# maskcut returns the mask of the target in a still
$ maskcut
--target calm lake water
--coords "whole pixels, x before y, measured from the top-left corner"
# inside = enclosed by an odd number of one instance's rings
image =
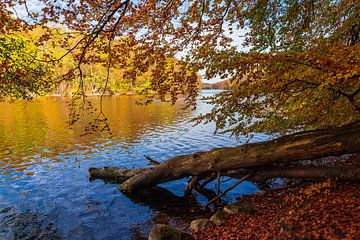
[[[240,143],[227,135],[213,135],[214,125],[199,125],[194,127],[190,120],[198,114],[208,112],[212,107],[200,101],[196,111],[182,110],[182,104],[155,103],[147,106],[136,105],[138,98],[134,96],[114,96],[104,98],[104,112],[107,117],[112,134],[99,133],[83,136],[86,121],[80,123],[71,129],[67,125],[68,116],[67,99],[59,97],[43,97],[32,102],[0,103],[0,239],[141,239],[146,236],[153,224],[158,222],[178,225],[187,218],[195,217],[198,211],[181,204],[186,179],[171,182],[161,185],[173,193],[165,192],[161,202],[150,196],[146,199],[130,199],[117,190],[120,185],[107,183],[101,180],[89,181],[88,167],[116,166],[135,167],[147,166],[148,162],[142,155],[148,155],[155,159],[162,161],[174,156],[199,151],[205,151],[215,147],[234,146]],[[230,201],[241,194],[250,194],[258,189],[250,183],[243,183],[227,197]],[[256,142],[266,140],[267,136],[263,134],[257,134],[252,141]],[[204,196],[196,195],[197,200],[200,204],[206,202]],[[90,99],[95,105],[100,100],[97,96]],[[212,91],[203,91],[202,96],[215,93]],[[232,181],[228,181],[221,186],[225,189]],[[215,182],[210,186],[215,190]]]

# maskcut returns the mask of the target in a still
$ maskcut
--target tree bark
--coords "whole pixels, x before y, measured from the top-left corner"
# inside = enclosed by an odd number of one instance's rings
[[[221,174],[221,175],[239,179],[248,174],[254,174],[248,179],[256,182],[278,177],[283,178],[294,178],[317,179],[335,178],[339,180],[360,180],[360,169],[354,169],[334,167],[305,167],[301,166],[293,167],[273,167],[269,166],[261,169],[254,169],[250,170],[246,169],[240,170],[230,170]],[[118,183],[122,183],[138,174],[146,172],[148,170],[143,168],[135,169],[131,169],[111,167],[106,167],[102,168],[90,168],[89,171],[91,179],[102,179]],[[194,185],[193,188],[197,189],[201,185]]]
[[[142,173],[148,169],[144,168],[141,168],[133,169],[118,167],[105,167],[101,168],[89,168],[90,180],[97,179],[102,179],[114,182],[121,183],[138,174]]]
[[[302,160],[310,160],[328,156],[334,156],[349,153],[355,153],[360,152],[360,124],[353,125],[334,129],[299,133],[282,137],[269,141],[251,144],[247,144],[235,147],[230,147],[213,149],[207,152],[198,152],[193,154],[177,156],[151,168],[135,169],[120,169],[116,170],[113,168],[90,170],[91,176],[99,175],[100,172],[106,175],[113,175],[126,181],[121,186],[120,190],[126,193],[131,193],[139,189],[154,186],[161,183],[182,178],[188,176],[203,176],[215,172],[226,172],[230,170],[247,169],[252,169],[282,163],[296,162]],[[309,173],[313,178],[327,176],[323,171],[330,171],[323,169],[302,172],[304,178]],[[283,172],[276,172],[281,176],[285,176],[301,175],[294,170]],[[336,171],[332,169],[328,175],[336,176],[340,173],[332,174]],[[271,175],[276,175],[273,169]],[[345,177],[350,175],[344,174]]]

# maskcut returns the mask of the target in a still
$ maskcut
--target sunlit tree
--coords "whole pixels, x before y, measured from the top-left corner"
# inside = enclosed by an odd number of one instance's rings
[[[96,43],[99,39],[104,42],[103,49],[107,54],[106,66],[121,68],[133,62],[132,67],[126,70],[124,77],[131,80],[147,72],[151,72],[149,88],[162,100],[176,101],[179,96],[185,96],[190,106],[195,104],[198,90],[197,83],[198,77],[192,71],[205,71],[204,78],[214,78],[231,79],[233,89],[208,99],[214,106],[212,112],[197,119],[201,121],[215,121],[219,130],[226,129],[236,134],[244,134],[257,131],[268,132],[285,132],[297,129],[313,129],[335,127],[359,121],[360,100],[360,3],[355,0],[328,0],[322,1],[310,0],[249,1],[219,0],[196,0],[192,1],[174,0],[163,1],[147,0],[142,1],[118,0],[96,1],[84,0],[80,1],[70,0],[64,1],[34,0],[3,0],[0,9],[1,22],[0,27],[1,34],[7,34],[12,31],[30,29],[39,25],[46,27],[56,24],[66,26],[67,31],[62,40],[62,44],[71,52],[76,52],[77,65],[73,70],[74,75],[69,76],[80,79],[80,90],[83,79],[83,65],[90,61],[96,62],[91,53],[99,48]],[[174,68],[167,60],[178,56],[180,67]],[[69,44],[76,34],[79,40]],[[44,34],[42,39],[51,38],[51,34]],[[62,57],[51,61],[58,62]],[[126,41],[114,41],[121,39]]]

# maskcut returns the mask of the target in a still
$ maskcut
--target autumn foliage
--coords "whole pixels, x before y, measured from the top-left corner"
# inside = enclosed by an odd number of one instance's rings
[[[151,72],[149,89],[157,93],[151,96],[164,100],[176,101],[181,95],[185,97],[191,107],[195,105],[198,88],[198,76],[189,73],[203,70],[205,78],[219,77],[232,80],[233,89],[208,100],[216,106],[210,114],[198,117],[199,121],[215,121],[219,131],[224,130],[237,134],[245,134],[256,131],[277,132],[285,132],[297,129],[315,129],[339,126],[359,120],[359,75],[360,8],[357,0],[297,1],[230,1],[226,0],[212,1],[205,0],[187,1],[174,0],[168,1],[147,0],[143,1],[118,0],[96,1],[81,1],[69,0],[60,2],[43,0],[21,1],[9,0],[2,3],[0,9],[1,22],[0,31],[5,36],[13,31],[30,30],[37,26],[47,27],[54,24],[62,24],[67,29],[60,43],[70,52],[49,60],[56,63],[63,59],[71,52],[76,52],[77,65],[65,76],[68,80],[79,79],[80,93],[84,93],[83,84],[83,67],[86,63],[99,61],[90,54],[100,48],[108,57],[103,64],[109,68],[123,68],[131,58],[137,61],[126,72],[125,77],[130,80],[147,72]],[[178,68],[165,64],[167,57],[181,57]],[[45,41],[52,37],[50,30],[40,38]],[[109,76],[103,76],[106,80],[104,84],[106,89]],[[113,41],[122,39],[127,41]]]
[[[86,109],[86,82],[89,64],[96,64],[106,70],[102,77],[102,94],[110,90],[112,74],[121,70],[122,77],[130,83],[146,75],[147,80],[148,102],[156,98],[174,103],[181,97],[188,103],[187,107],[195,107],[198,94],[198,72],[202,72],[204,78],[230,80],[232,88],[206,99],[213,105],[212,112],[196,117],[197,122],[215,122],[217,131],[238,135],[262,132],[280,134],[304,130],[330,129],[346,125],[357,126],[360,119],[360,4],[358,0],[259,0],[255,1],[213,0],[145,0],[141,1],[121,0],[2,0],[0,7],[0,100],[7,97],[27,99],[34,95],[40,95],[66,81],[76,82],[79,88],[74,97]],[[293,193],[279,191],[260,197],[268,200],[265,204],[256,197],[249,199],[259,214],[232,216],[225,229],[196,233],[199,239],[269,238],[288,239],[295,237],[302,239],[311,238],[348,238],[359,233],[358,186],[350,184],[338,187],[330,181],[300,189]],[[71,56],[72,66],[60,74],[56,73],[56,81],[43,74],[54,66],[63,67]],[[64,50],[59,54],[46,54],[42,51],[30,51],[26,46],[35,45],[45,50],[49,43]],[[38,28],[43,28],[41,35],[24,41],[13,37],[17,32],[28,33]],[[358,138],[354,130],[351,151],[358,152]],[[156,183],[163,182],[162,176],[170,176],[171,172],[162,173],[160,164],[154,171],[160,168]],[[63,31],[58,39],[54,39],[54,26],[59,26]],[[80,113],[75,109],[71,114],[70,123],[76,122]],[[332,148],[319,149],[321,156],[334,153]],[[233,162],[225,164],[220,170],[234,170],[228,166],[239,160],[235,156]],[[216,165],[217,159],[207,164],[205,157],[202,163],[207,166]],[[321,146],[320,138],[308,147]],[[106,122],[106,117],[100,114],[96,121]],[[142,180],[150,177],[145,174],[134,178]],[[209,174],[211,170],[201,169],[197,172]],[[344,145],[335,141],[333,148]],[[189,161],[196,160],[198,156],[194,154]],[[349,215],[354,221],[350,223],[346,220]],[[189,172],[182,173],[181,177],[192,172],[192,167]],[[276,162],[283,163],[280,155]],[[286,146],[281,152],[287,152]]]
[[[219,226],[193,233],[196,239],[303,239],[357,239],[360,235],[360,219],[359,204],[358,200],[359,190],[358,184],[338,184],[334,182],[325,182],[294,189],[290,190],[285,189],[272,191],[264,195],[246,196],[242,197],[243,200],[248,200],[256,212],[253,214],[237,214],[228,217],[226,223]]]

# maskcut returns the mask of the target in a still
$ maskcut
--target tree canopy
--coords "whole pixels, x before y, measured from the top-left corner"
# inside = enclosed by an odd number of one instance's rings
[[[231,80],[233,88],[208,99],[214,106],[212,113],[197,117],[198,121],[215,121],[218,130],[229,131],[235,134],[246,134],[252,132],[285,132],[300,129],[315,129],[336,127],[360,120],[360,3],[355,0],[260,0],[256,1],[220,0],[146,0],[142,1],[118,0],[68,0],[59,2],[55,0],[3,0],[0,9],[0,34],[5,36],[18,30],[27,31],[39,26],[49,30],[41,36],[37,44],[47,41],[52,37],[50,27],[59,24],[67,28],[59,44],[68,50],[59,57],[46,56],[35,64],[56,63],[60,64],[70,53],[74,53],[77,65],[64,76],[70,80],[75,78],[79,79],[79,88],[83,93],[84,63],[102,61],[107,68],[122,68],[132,62],[132,67],[126,70],[125,77],[130,80],[149,71],[150,82],[149,87],[161,99],[175,102],[179,97],[184,95],[190,106],[194,106],[198,92],[196,71],[204,71],[207,79],[218,77]],[[106,53],[106,60],[97,58],[92,54],[100,49]],[[178,67],[166,62],[169,57],[180,58]],[[9,83],[7,74],[2,74],[0,81],[3,85]],[[2,60],[0,65],[4,67],[6,61]],[[31,66],[37,70],[42,68]]]
[[[47,66],[38,62],[33,60],[31,56],[38,55],[22,38],[11,38],[13,39],[0,38],[0,58],[1,64],[0,77],[0,99],[6,96],[11,99],[15,99],[20,98],[29,99],[34,95],[39,94],[49,88],[53,84],[44,76],[47,71]],[[37,79],[37,81],[32,81],[33,79]]]

